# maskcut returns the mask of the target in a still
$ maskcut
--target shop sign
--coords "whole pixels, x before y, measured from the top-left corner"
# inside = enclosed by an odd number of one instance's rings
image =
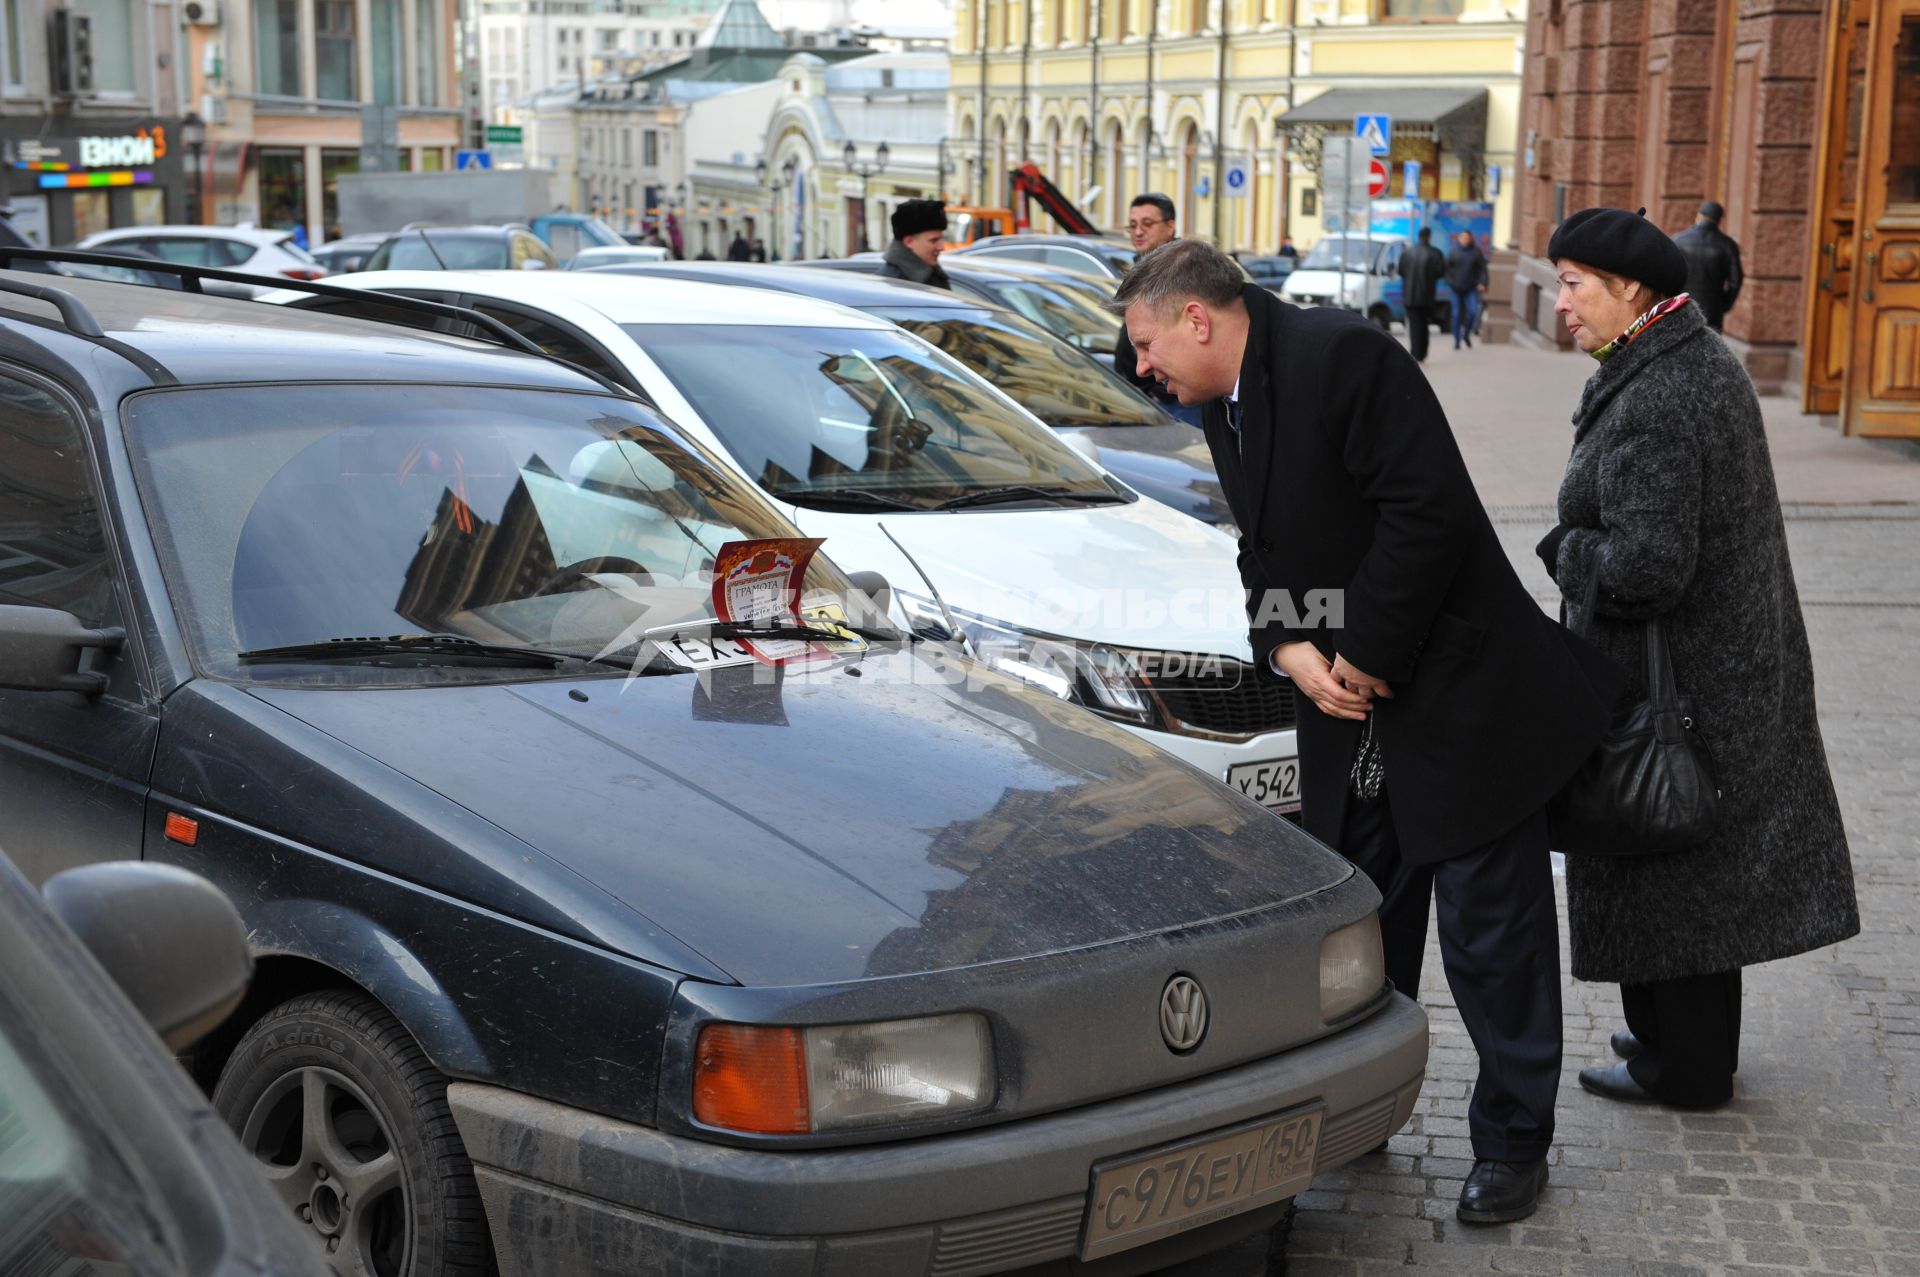
[[[131,135],[109,136],[84,136],[79,139],[79,166],[83,168],[129,168],[151,166],[167,154],[167,143],[164,126],[155,125],[152,129],[141,129]]]

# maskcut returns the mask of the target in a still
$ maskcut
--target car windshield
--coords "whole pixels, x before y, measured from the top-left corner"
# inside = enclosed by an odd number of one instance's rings
[[[587,218],[578,223],[582,238],[588,245],[603,246],[625,246],[628,242],[601,218]]]
[[[640,629],[711,618],[712,563],[726,541],[800,535],[788,520],[750,488],[667,434],[644,407],[624,400],[578,393],[439,385],[199,387],[146,393],[129,400],[124,426],[143,503],[176,606],[204,672],[226,678],[287,678],[292,667],[241,659],[241,653],[343,638],[436,635],[591,658],[614,649],[633,661]],[[453,660],[426,670],[344,665],[293,671],[293,677],[337,683],[579,675],[579,662],[491,670]],[[817,554],[803,586],[810,597],[846,596],[845,576]]]
[[[396,237],[376,251],[367,266],[372,270],[502,269],[508,266],[508,242],[505,234],[478,235],[442,232],[428,232],[431,242],[418,231]]]
[[[971,368],[1051,426],[1060,427],[1170,424],[1173,419],[1111,370],[1030,323],[992,310],[890,307],[882,314]]]
[[[1116,344],[1121,325],[1120,318],[1105,309],[1094,294],[1073,287],[1010,279],[983,279],[982,284],[993,297],[1057,336],[1084,350],[1111,351]]]
[[[1329,236],[1321,239],[1298,266],[1300,270],[1360,271],[1378,265],[1378,257],[1385,252],[1388,246],[1385,242],[1368,240],[1358,236]]]
[[[665,372],[749,476],[784,499],[824,497],[850,489],[912,507],[929,508],[968,494],[1030,486],[1094,496],[1113,493],[1099,472],[1018,408],[926,346],[899,330],[725,325],[630,325],[626,330]]]

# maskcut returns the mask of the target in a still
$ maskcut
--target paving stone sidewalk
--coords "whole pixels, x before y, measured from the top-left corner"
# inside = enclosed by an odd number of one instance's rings
[[[1601,1101],[1577,1086],[1578,1068],[1610,1059],[1607,1036],[1622,1024],[1617,987],[1565,982],[1566,1055],[1550,1183],[1536,1216],[1515,1226],[1473,1229],[1454,1220],[1454,1204],[1472,1158],[1464,1115],[1476,1058],[1450,1000],[1436,949],[1430,949],[1421,999],[1432,1019],[1432,1064],[1418,1113],[1387,1151],[1320,1178],[1302,1198],[1286,1269],[1294,1277],[1504,1273],[1605,1277],[1795,1277],[1802,1274],[1920,1275],[1920,459],[1905,449],[1840,438],[1783,400],[1763,400],[1814,654],[1823,731],[1850,838],[1863,916],[1863,934],[1831,949],[1748,970],[1736,1100],[1716,1113],[1692,1114]],[[1572,436],[1567,422],[1591,363],[1583,358],[1495,347],[1459,352],[1437,349],[1427,365],[1511,556],[1544,605],[1556,597],[1531,548],[1553,521],[1551,505]],[[1261,1272],[1268,1257],[1261,1241],[1178,1271],[1184,1275]]]

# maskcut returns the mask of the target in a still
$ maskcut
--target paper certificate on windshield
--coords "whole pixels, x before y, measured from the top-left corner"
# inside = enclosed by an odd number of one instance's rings
[[[811,559],[825,541],[820,538],[766,538],[724,542],[717,553],[713,570],[712,605],[719,621],[743,624],[801,624],[799,609],[801,585]],[[781,664],[826,655],[804,640],[740,640],[757,659],[769,664]]]

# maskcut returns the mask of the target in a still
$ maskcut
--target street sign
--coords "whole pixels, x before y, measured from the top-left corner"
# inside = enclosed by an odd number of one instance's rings
[[[1410,160],[1403,163],[1403,183],[1402,194],[1404,199],[1415,200],[1420,199],[1420,179],[1422,166],[1420,161]]]
[[[1243,197],[1247,194],[1250,183],[1250,177],[1247,166],[1235,163],[1228,166],[1225,171],[1223,181],[1225,192],[1229,197]]]
[[[1211,184],[1209,175],[1202,174],[1197,179],[1195,186],[1195,195],[1203,198],[1211,195]]]
[[[1385,165],[1378,158],[1369,161],[1367,194],[1370,199],[1382,197],[1388,188],[1388,173]]]
[[[1389,155],[1391,139],[1391,116],[1384,113],[1365,113],[1355,116],[1354,135],[1365,141],[1372,155],[1382,157]]]
[[[485,129],[485,139],[489,146],[504,145],[519,145],[523,143],[523,131],[521,126],[497,125],[487,125]]]
[[[487,150],[455,150],[455,170],[490,170],[492,166],[492,156]]]
[[[1370,163],[1365,143],[1357,137],[1329,136],[1324,138],[1322,147],[1323,225],[1330,231],[1365,231],[1368,223],[1368,207],[1371,176]]]

